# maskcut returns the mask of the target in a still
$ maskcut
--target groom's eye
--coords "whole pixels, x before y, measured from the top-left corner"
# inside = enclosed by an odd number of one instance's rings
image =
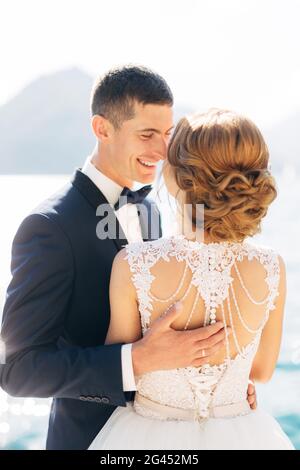
[[[143,134],[140,136],[144,139],[148,139],[152,137],[153,136],[153,132],[152,134]]]

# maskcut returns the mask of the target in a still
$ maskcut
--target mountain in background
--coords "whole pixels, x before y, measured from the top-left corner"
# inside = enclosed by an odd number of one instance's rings
[[[0,108],[0,170],[1,174],[22,173],[32,174],[47,173],[71,173],[75,167],[80,165],[88,153],[94,147],[94,139],[90,128],[89,105],[92,78],[78,69],[74,68],[41,78],[33,82],[12,100]]]
[[[0,108],[0,174],[61,174],[72,173],[75,168],[81,165],[95,145],[95,140],[90,127],[90,114],[89,109],[90,95],[93,81],[91,77],[77,68],[72,68],[47,76],[41,77],[30,84],[13,99]],[[300,113],[271,128],[263,131],[269,145],[272,158],[272,165],[275,171],[281,170],[285,165],[293,166],[300,171],[300,141],[297,134],[300,122]],[[175,108],[175,122],[182,116],[192,110],[187,108]]]

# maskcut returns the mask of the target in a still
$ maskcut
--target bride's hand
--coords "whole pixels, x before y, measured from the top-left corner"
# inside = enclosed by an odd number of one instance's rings
[[[247,393],[247,399],[250,406],[252,410],[255,410],[257,407],[257,399],[255,386],[253,381],[249,379],[249,383]]]

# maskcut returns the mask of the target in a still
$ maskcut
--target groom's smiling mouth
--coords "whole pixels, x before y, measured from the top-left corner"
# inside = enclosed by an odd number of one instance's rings
[[[151,169],[155,170],[157,165],[157,162],[151,162],[144,159],[141,159],[139,158],[137,159],[141,166],[142,165],[144,168]]]

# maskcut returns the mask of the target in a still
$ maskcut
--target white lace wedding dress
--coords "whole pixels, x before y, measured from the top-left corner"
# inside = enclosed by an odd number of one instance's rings
[[[205,316],[204,325],[215,322],[217,307],[222,313],[225,325],[226,321],[224,310],[227,304],[231,326],[233,331],[232,337],[237,353],[232,358],[228,338],[226,342],[226,358],[221,364],[163,370],[147,373],[137,378],[137,391],[133,402],[127,403],[127,407],[117,407],[105,425],[93,441],[89,449],[123,449],[183,450],[192,449],[202,450],[209,449],[293,449],[293,446],[275,419],[259,408],[255,411],[251,410],[246,399],[249,375],[263,329],[274,306],[275,299],[278,294],[278,288],[280,269],[277,255],[273,250],[246,243],[213,243],[205,244],[187,240],[182,235],[144,243],[140,242],[127,245],[126,249],[128,261],[137,293],[143,334],[150,326],[154,300],[163,302],[167,301],[155,297],[150,290],[155,277],[151,271],[160,258],[167,261],[174,256],[178,262],[184,261],[186,267],[183,277],[190,271],[192,276],[190,284],[196,291],[196,297],[190,317],[197,311],[196,306],[200,295],[205,305]],[[268,296],[262,301],[254,300],[245,285],[237,264],[247,256],[249,261],[256,259],[264,266],[266,275],[265,280],[268,286]],[[255,315],[255,306],[265,304],[264,316],[258,328],[251,328],[244,319],[237,303],[231,275],[233,269],[242,288],[254,306],[252,315]],[[243,347],[240,346],[235,322],[233,321],[232,304],[235,308],[235,317],[246,330],[253,335],[251,341]],[[177,290],[168,300],[174,300],[182,286],[182,281]]]

